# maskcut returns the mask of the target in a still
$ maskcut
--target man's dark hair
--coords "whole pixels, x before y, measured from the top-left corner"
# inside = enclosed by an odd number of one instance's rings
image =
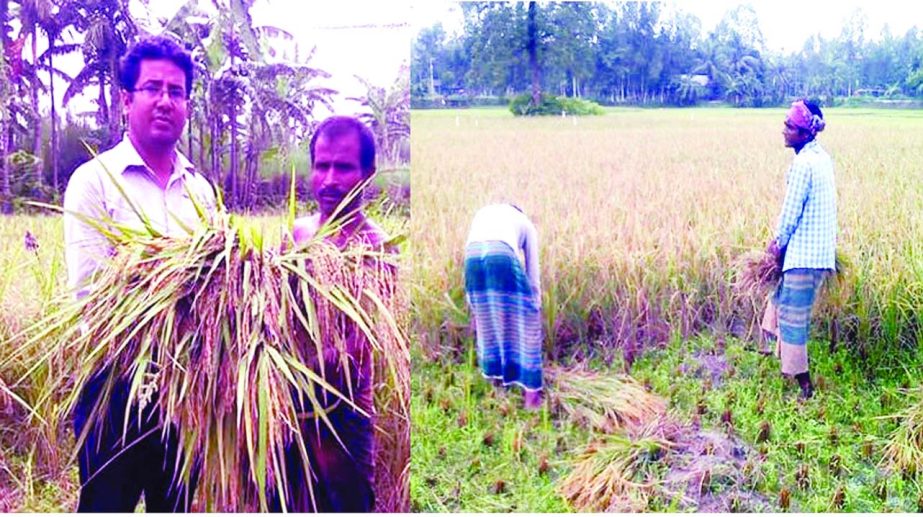
[[[818,102],[816,99],[810,99],[805,98],[804,101],[805,106],[809,109],[812,114],[817,116],[823,119],[824,117]]]
[[[334,116],[326,119],[318,126],[311,139],[309,149],[311,157],[311,165],[314,165],[315,146],[318,139],[323,136],[329,139],[342,137],[353,133],[358,137],[360,149],[360,164],[364,176],[368,176],[374,168],[376,152],[374,136],[369,128],[363,123],[354,117],[342,116]]]
[[[181,45],[172,39],[164,36],[155,36],[140,40],[133,45],[122,59],[120,65],[119,78],[123,89],[127,91],[135,91],[140,73],[141,62],[145,60],[169,60],[182,70],[185,75],[185,87],[187,98],[192,90],[193,72],[193,64],[190,53],[185,50]]]

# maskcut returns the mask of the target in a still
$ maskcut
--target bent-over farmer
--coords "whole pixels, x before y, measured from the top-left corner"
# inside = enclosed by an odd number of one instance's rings
[[[465,290],[474,321],[479,365],[484,376],[504,385],[517,384],[524,389],[524,408],[535,409],[541,406],[542,394],[542,352],[541,290],[537,231],[534,225],[520,208],[511,204],[492,204],[479,209],[473,219],[467,239],[465,255]]]

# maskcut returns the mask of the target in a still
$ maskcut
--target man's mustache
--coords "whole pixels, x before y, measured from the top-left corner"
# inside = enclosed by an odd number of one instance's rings
[[[318,197],[335,197],[340,199],[344,198],[347,194],[339,189],[331,187],[321,189],[318,193]]]

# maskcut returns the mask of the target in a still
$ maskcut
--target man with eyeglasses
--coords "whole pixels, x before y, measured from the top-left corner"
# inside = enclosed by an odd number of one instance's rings
[[[188,116],[188,96],[192,86],[193,66],[190,54],[171,39],[158,36],[135,43],[121,62],[120,79],[123,90],[123,111],[129,128],[119,144],[78,167],[68,183],[64,199],[65,255],[69,285],[80,298],[93,289],[93,275],[114,251],[104,236],[83,218],[87,217],[105,224],[117,224],[145,228],[135,210],[142,212],[156,231],[176,237],[201,224],[196,205],[213,215],[216,205],[214,188],[176,148]],[[176,478],[176,469],[181,463],[177,428],[161,421],[156,392],[146,399],[147,403],[128,406],[130,384],[125,372],[118,375],[109,399],[100,396],[111,374],[104,369],[92,377],[82,392],[74,412],[75,434],[85,437],[78,452],[81,489],[78,507],[79,512],[133,512],[143,492],[147,511],[166,512],[189,511],[195,476],[186,484]],[[127,432],[122,433],[127,410],[129,416]],[[146,383],[143,389],[150,390],[154,383]],[[92,418],[103,414],[103,423]]]

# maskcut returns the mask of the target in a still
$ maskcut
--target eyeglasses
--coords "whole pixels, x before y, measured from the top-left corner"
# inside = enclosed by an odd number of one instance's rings
[[[149,100],[155,100],[161,98],[165,90],[170,100],[174,102],[183,102],[187,100],[185,89],[177,86],[168,86],[164,87],[156,84],[147,84],[132,91],[138,93],[139,93]]]

